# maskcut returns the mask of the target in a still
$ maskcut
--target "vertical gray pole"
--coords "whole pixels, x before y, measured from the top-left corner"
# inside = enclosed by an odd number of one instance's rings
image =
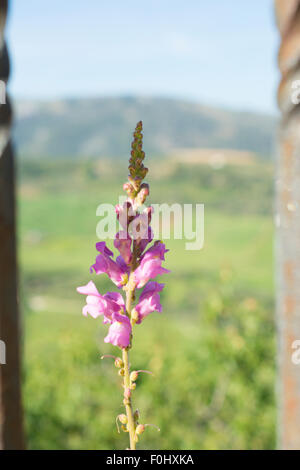
[[[6,364],[0,364],[0,449],[24,449],[20,384],[20,328],[17,295],[17,278],[15,216],[15,177],[13,152],[10,140],[11,107],[6,96],[6,104],[0,104],[0,336],[3,362],[3,344],[6,344],[5,358]],[[0,0],[0,86],[7,82],[9,73],[9,63],[7,49],[3,38],[8,4],[8,0]]]
[[[279,339],[278,360],[279,369],[278,388],[278,402],[279,406],[278,421],[278,447],[284,449],[300,449],[300,366],[297,359],[300,355],[293,355],[300,344],[295,342],[300,339],[300,103],[300,92],[300,67],[300,0],[275,0],[275,6],[278,26],[281,37],[281,42],[278,58],[280,71],[282,76],[278,91],[278,101],[282,116],[279,134],[277,169],[276,243],[277,303],[278,335]]]

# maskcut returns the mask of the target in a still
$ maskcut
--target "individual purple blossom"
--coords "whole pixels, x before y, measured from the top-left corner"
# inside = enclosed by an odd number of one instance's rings
[[[115,207],[116,215],[117,213],[117,218],[120,224],[123,228],[123,229],[127,230],[128,226],[134,219],[136,215],[136,213],[133,206],[133,201],[128,198],[122,205],[118,203]]]
[[[135,241],[136,245],[140,245],[143,241],[143,250],[149,242],[153,239],[152,231],[150,226],[151,218],[153,211],[153,207],[149,207],[144,209],[141,213],[137,215],[129,225],[129,229]],[[148,239],[152,236],[151,240]]]
[[[132,240],[127,231],[123,230],[119,232],[116,235],[114,242],[114,246],[119,250],[120,254],[125,262],[126,264],[130,264],[130,262],[132,258],[131,248]]]
[[[91,272],[94,270],[96,274],[106,273],[115,284],[120,288],[126,284],[128,280],[128,268],[122,257],[117,257],[116,262],[111,258],[113,254],[106,246],[105,242],[100,242],[96,244],[96,248],[100,253],[96,258],[95,262],[90,268]]]
[[[145,253],[143,257],[143,259],[150,257],[159,259],[164,260],[165,260],[165,256],[164,255],[170,250],[166,249],[165,244],[158,240],[154,242],[153,246],[148,249]]]
[[[103,254],[108,256],[111,257],[114,255],[112,251],[106,246],[106,242],[102,241],[104,242],[97,242],[96,245],[97,252],[98,251]]]
[[[129,318],[125,315],[117,313],[113,314],[112,322],[109,328],[108,334],[103,341],[106,343],[110,343],[115,346],[122,348],[127,348],[130,343],[132,327]]]
[[[154,278],[158,275],[162,275],[171,272],[161,266],[161,259],[147,259],[144,261],[142,261],[141,265],[136,269],[134,273],[135,281],[136,288],[140,288],[144,286],[149,280]]]
[[[87,285],[76,288],[79,293],[87,296],[86,300],[86,304],[83,308],[82,312],[85,317],[89,314],[94,318],[104,315],[108,321],[112,321],[113,315],[116,313],[125,311],[125,306],[124,301],[120,293],[114,292],[108,292],[102,296],[98,291],[94,283],[91,280]]]
[[[113,303],[114,305],[114,313],[118,312],[123,314],[126,310],[126,309],[123,297],[122,296],[119,292],[108,292],[103,296],[108,303]],[[119,308],[116,307],[118,306]]]
[[[143,291],[140,296],[139,301],[135,308],[135,309],[138,314],[138,318],[136,322],[137,324],[141,323],[144,318],[151,313],[155,311],[162,312],[162,307],[160,303],[160,297],[159,293],[163,290],[165,284],[161,284],[154,281],[150,281],[145,287]]]
[[[164,244],[158,241],[150,248],[145,252],[141,259],[141,263],[134,272],[135,284],[137,288],[143,287],[149,280],[154,278],[158,275],[160,275],[171,272],[161,266],[164,255],[167,251]]]

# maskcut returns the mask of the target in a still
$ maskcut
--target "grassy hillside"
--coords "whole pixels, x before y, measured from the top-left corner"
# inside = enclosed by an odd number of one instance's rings
[[[138,382],[135,403],[141,411],[143,421],[160,425],[161,432],[148,428],[141,445],[151,449],[273,448],[275,444],[273,281],[272,268],[272,167],[260,164],[247,167],[227,166],[216,171],[206,165],[184,167],[181,163],[151,160],[149,177],[152,202],[205,203],[205,246],[200,252],[185,251],[183,240],[166,240],[169,249],[166,265],[173,272],[164,279],[167,284],[162,300],[164,311],[161,315],[155,313],[137,328],[132,363],[138,368],[152,370],[155,375],[141,377]],[[22,300],[25,317],[25,395],[26,423],[30,448],[126,448],[128,436],[118,436],[113,420],[121,410],[121,390],[119,377],[109,360],[101,361],[100,354],[116,353],[116,348],[102,343],[106,328],[99,321],[82,317],[81,310],[84,300],[75,290],[93,277],[101,293],[112,287],[105,276],[91,276],[88,269],[95,256],[96,208],[100,202],[116,202],[126,172],[125,165],[113,165],[108,161],[24,161],[20,168],[19,212],[20,217],[19,240],[21,262]]]
[[[130,97],[115,97],[65,100],[50,102],[16,101],[16,115],[15,138],[22,155],[55,157],[62,155],[73,157],[92,156],[109,156],[114,157],[127,155],[130,144],[129,136],[136,123],[143,116],[144,127],[147,131],[145,137],[145,148],[148,153],[159,155],[165,155],[175,148],[220,148],[252,151],[269,159],[273,153],[273,145],[276,121],[272,116],[243,112],[236,112],[204,106],[193,102],[162,98]]]

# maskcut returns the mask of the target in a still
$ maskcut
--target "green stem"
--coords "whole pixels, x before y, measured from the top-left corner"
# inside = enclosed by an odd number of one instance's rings
[[[131,397],[129,398],[125,398],[125,402],[126,402],[125,406],[127,418],[128,419],[127,428],[129,432],[130,444],[130,450],[135,450],[136,448],[135,433],[135,424],[133,414],[131,399]],[[123,349],[123,358],[125,374],[124,377],[124,384],[125,390],[130,387],[130,377],[129,358],[129,354],[127,349]]]
[[[127,428],[129,432],[130,444],[130,450],[136,450],[135,431],[135,423],[133,414],[131,397],[124,397],[124,403],[126,411],[127,419],[128,419]],[[124,392],[130,388],[130,374],[129,353],[128,348],[122,349],[122,352],[125,374],[124,375]],[[130,290],[128,289],[126,293],[126,308],[127,314],[130,319],[131,313],[131,307],[134,294],[134,288]]]

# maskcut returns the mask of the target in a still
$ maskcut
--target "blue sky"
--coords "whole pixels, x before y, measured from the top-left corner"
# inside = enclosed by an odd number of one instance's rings
[[[275,93],[278,80],[276,57],[279,40],[275,25],[272,0],[116,0],[112,1],[90,0],[12,0],[7,31],[12,62],[12,74],[10,82],[10,90],[14,97],[48,99],[70,97],[130,94],[171,96],[229,108],[254,110],[272,113],[276,111]]]

